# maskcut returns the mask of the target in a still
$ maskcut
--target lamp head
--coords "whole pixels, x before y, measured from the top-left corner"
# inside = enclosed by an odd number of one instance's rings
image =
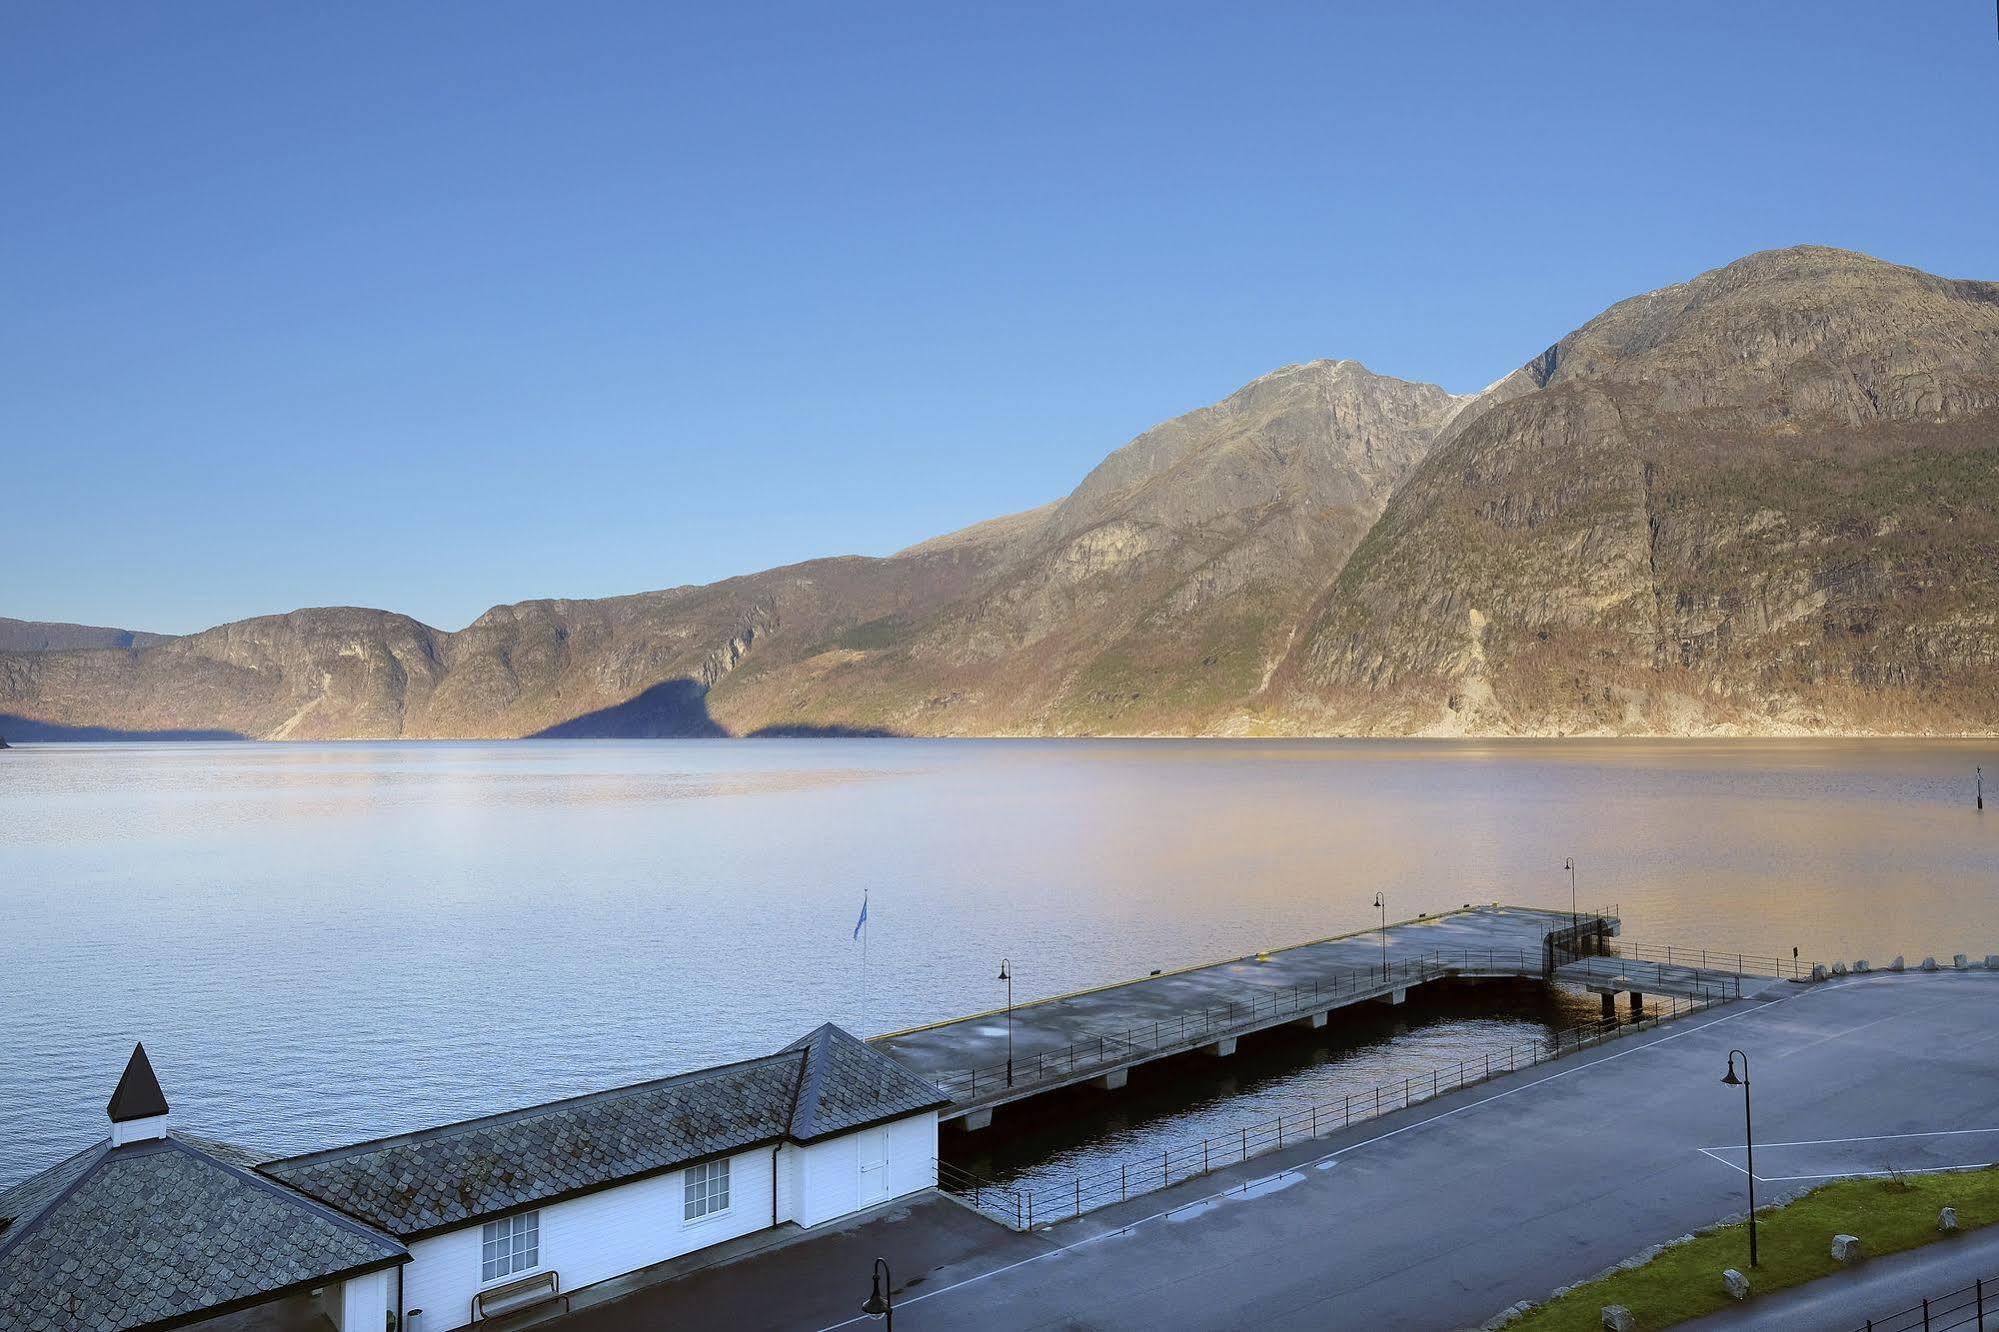
[[[1005,982],[1011,980],[1008,961],[1003,959],[997,978],[998,981]]]
[[[1743,1085],[1744,1079],[1737,1075],[1735,1054],[1731,1052],[1729,1056],[1727,1071],[1721,1082],[1725,1085],[1734,1086]]]
[[[891,1310],[891,1306],[882,1286],[881,1276],[882,1272],[879,1262],[872,1273],[872,1286],[871,1293],[861,1307],[861,1312],[870,1319],[879,1320],[885,1317]]]

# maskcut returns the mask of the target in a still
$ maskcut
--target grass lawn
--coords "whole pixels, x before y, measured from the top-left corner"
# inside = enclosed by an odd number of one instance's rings
[[[1601,1307],[1612,1304],[1628,1306],[1642,1328],[1658,1329],[1732,1305],[1719,1274],[1730,1266],[1747,1274],[1752,1284],[1751,1305],[1763,1293],[1801,1284],[1841,1270],[1828,1253],[1834,1233],[1858,1235],[1868,1256],[1877,1256],[1951,1238],[1936,1231],[1937,1212],[1945,1205],[1956,1207],[1962,1231],[1999,1221],[1999,1166],[1973,1171],[1840,1181],[1824,1185],[1782,1206],[1758,1211],[1759,1268],[1748,1268],[1746,1222],[1699,1233],[1694,1239],[1666,1250],[1644,1266],[1593,1281],[1541,1307],[1508,1327],[1526,1332],[1599,1332]]]

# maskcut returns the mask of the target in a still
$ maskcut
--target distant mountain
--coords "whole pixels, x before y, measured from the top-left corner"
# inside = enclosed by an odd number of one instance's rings
[[[1333,360],[1286,367],[1130,441],[1059,502],[932,540],[886,559],[826,559],[702,586],[595,601],[539,601],[495,608],[460,633],[444,633],[392,612],[333,607],[258,618],[171,640],[70,651],[0,651],[0,733],[224,733],[271,738],[598,735],[838,734],[1955,732],[1999,729],[1999,286],[1947,280],[1838,250],[1771,251],[1614,306],[1481,394],[1463,397]]]
[[[94,648],[131,649],[148,647],[166,641],[172,636],[138,631],[61,623],[29,621],[0,617],[0,652],[39,652]]]

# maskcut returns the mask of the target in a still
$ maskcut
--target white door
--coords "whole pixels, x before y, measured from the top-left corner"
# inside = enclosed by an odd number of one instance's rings
[[[888,1148],[889,1130],[884,1127],[865,1131],[859,1135],[859,1200],[863,1206],[886,1200],[889,1194]]]

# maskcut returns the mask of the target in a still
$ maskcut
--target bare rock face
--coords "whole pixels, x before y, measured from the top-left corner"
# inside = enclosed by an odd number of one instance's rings
[[[1955,730],[1999,721],[1999,581],[1999,285],[1945,280],[1842,251],[1804,248],[1763,254],[1613,307],[1487,392],[1412,475],[1344,569],[1292,664],[1285,707],[1313,730],[1670,733],[1707,730]]]

